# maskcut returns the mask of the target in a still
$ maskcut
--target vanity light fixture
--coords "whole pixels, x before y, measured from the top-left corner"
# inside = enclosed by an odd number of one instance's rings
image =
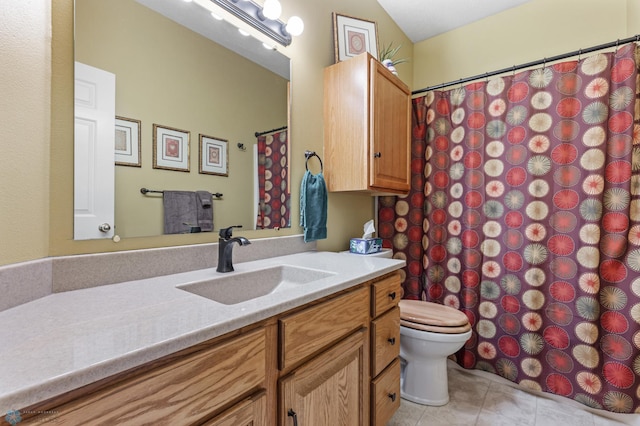
[[[254,28],[258,31],[267,36],[276,42],[284,46],[290,45],[292,41],[292,36],[297,36],[301,34],[304,28],[303,20],[296,16],[292,16],[287,23],[283,22],[279,18],[282,11],[282,7],[279,0],[264,0],[264,7],[256,3],[252,0],[197,0],[196,2],[202,6],[212,10],[209,6],[214,5]]]

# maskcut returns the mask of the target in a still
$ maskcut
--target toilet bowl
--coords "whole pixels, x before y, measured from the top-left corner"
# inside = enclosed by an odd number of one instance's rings
[[[447,368],[446,361],[448,356],[458,351],[472,335],[471,326],[465,314],[453,308],[436,303],[404,299],[399,302],[401,316],[400,345],[401,367],[401,398],[420,404],[438,406],[447,404],[449,400]]]

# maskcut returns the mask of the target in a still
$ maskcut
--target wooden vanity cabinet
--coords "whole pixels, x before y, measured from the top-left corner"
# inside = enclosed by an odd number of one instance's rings
[[[400,311],[398,303],[402,295],[401,279],[399,273],[395,273],[371,284],[371,416],[371,425],[384,426],[400,406],[400,364],[399,359],[400,337]]]
[[[369,287],[365,286],[280,319],[280,362],[281,378],[279,382],[279,425],[331,425],[356,426],[369,424],[369,406],[362,402],[368,400],[369,363],[369,341],[368,337],[369,315]]]
[[[23,424],[40,424],[47,421],[70,425],[91,424],[137,425],[141,424],[170,425],[246,426],[287,425],[339,425],[343,426],[384,425],[399,406],[399,312],[397,303],[401,296],[399,273],[392,273],[233,332],[24,409]]]
[[[357,56],[324,69],[324,174],[329,191],[356,191],[378,194],[408,193],[410,187],[411,107],[410,90],[402,81],[368,53]]]

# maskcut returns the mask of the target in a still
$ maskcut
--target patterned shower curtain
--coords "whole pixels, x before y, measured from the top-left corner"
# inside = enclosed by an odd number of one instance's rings
[[[443,91],[436,91],[414,100],[412,190],[407,197],[380,197],[379,202],[379,233],[387,247],[393,247],[395,257],[406,259],[404,297],[438,302],[464,311],[473,326],[473,336],[454,357],[461,366],[491,371],[528,388],[568,397],[592,407],[623,413],[640,412],[640,136],[636,49],[633,43],[611,53],[605,53]]]
[[[290,192],[288,184],[288,130],[281,131],[257,137],[258,155],[258,171],[259,205],[256,229],[270,229],[288,227],[290,218]]]

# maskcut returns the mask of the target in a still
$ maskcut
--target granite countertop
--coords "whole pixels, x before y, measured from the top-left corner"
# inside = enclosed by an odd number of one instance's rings
[[[402,260],[326,252],[307,252],[236,264],[234,272],[220,274],[214,268],[53,294],[0,312],[0,413],[20,409],[189,347],[401,268],[406,263]],[[328,277],[234,305],[224,305],[175,287],[180,285],[277,266],[288,265],[331,272]]]

